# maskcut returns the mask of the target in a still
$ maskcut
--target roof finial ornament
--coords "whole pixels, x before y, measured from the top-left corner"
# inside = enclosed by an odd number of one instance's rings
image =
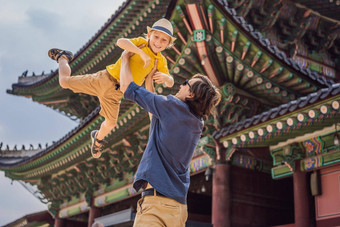
[[[28,72],[28,70],[27,70],[22,73],[22,77],[26,77]]]

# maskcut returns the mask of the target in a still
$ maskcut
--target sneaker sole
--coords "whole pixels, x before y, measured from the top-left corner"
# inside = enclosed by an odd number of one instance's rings
[[[63,55],[67,57],[69,62],[72,60],[73,60],[73,53],[69,51],[63,50],[57,48],[53,48],[48,51],[48,56],[53,60],[58,61],[59,57]]]
[[[91,134],[91,141],[93,145],[95,142],[95,136],[98,131],[96,130],[92,132],[91,132],[90,136]],[[91,148],[91,154],[93,158],[98,158],[100,157],[102,152],[98,151],[98,152],[94,154],[92,151],[92,145]]]

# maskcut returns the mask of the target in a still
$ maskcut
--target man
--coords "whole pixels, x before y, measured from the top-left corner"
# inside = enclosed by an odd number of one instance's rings
[[[189,165],[193,154],[201,135],[203,127],[203,117],[208,116],[212,110],[220,101],[220,93],[206,76],[198,74],[188,81],[187,80],[181,85],[180,89],[176,95],[163,96],[152,93],[134,83],[130,68],[129,61],[130,53],[124,52],[122,56],[121,68],[120,89],[124,94],[125,98],[135,102],[147,111],[153,115],[152,118],[149,131],[149,140],[136,174],[133,186],[136,191],[144,187],[147,189],[142,192],[142,198],[138,201],[137,208],[137,213],[134,226],[166,226],[170,227],[177,226],[184,226],[187,219],[187,194],[190,182]]]

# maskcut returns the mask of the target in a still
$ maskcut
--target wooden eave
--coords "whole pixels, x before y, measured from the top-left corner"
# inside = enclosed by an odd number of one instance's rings
[[[265,34],[272,44],[277,46],[288,54],[301,59],[301,63],[310,68],[315,70],[326,77],[335,79],[339,76],[336,71],[338,68],[337,63],[339,59],[340,47],[339,49],[340,37],[340,29],[339,16],[336,15],[340,6],[336,5],[335,1],[323,2],[315,0],[311,1],[301,0],[296,1],[286,0],[277,0],[260,2],[253,1],[243,2],[231,0],[228,5],[236,10],[238,15],[242,16],[247,22],[253,25],[255,30]]]
[[[340,5],[335,1],[329,1],[321,2],[317,0],[295,0],[294,3],[299,4],[298,7],[304,6],[305,7],[319,13],[327,19],[328,18],[332,20],[336,20],[336,21],[340,22],[340,15],[339,13],[340,9]]]
[[[302,67],[289,58],[275,46],[271,46],[268,40],[263,37],[260,33],[254,31],[251,25],[245,23],[242,17],[237,16],[232,8],[228,8],[226,3],[222,1],[205,1],[202,3],[190,3],[186,4],[179,2],[171,18],[175,28],[175,32],[179,38],[176,44],[177,50],[183,50],[179,63],[173,72],[174,76],[179,76],[184,73],[189,73],[202,72],[210,77],[216,86],[220,86],[226,83],[232,83],[241,95],[245,93],[258,99],[269,98],[274,105],[287,102],[330,85],[334,82],[323,77]],[[199,30],[205,30],[205,40],[195,42],[193,33]],[[190,41],[195,47],[189,46]],[[175,62],[174,58],[171,62]]]

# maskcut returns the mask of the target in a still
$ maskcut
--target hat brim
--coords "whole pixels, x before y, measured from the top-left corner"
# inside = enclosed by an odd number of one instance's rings
[[[171,43],[173,43],[177,38],[171,36],[167,33],[161,30],[155,29],[148,26],[147,27],[147,31],[148,33],[152,31],[158,31],[163,33],[169,36],[170,36],[171,40],[170,44]]]

